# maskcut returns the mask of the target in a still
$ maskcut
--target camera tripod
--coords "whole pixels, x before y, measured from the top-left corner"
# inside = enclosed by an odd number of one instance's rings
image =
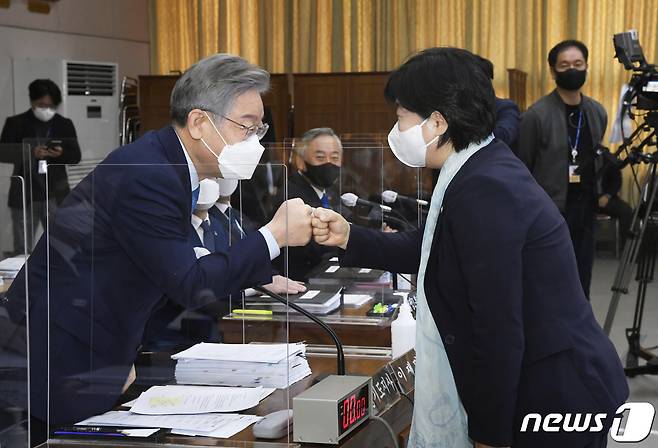
[[[651,125],[653,129],[648,137],[634,150],[632,163],[646,162],[649,168],[641,193],[640,201],[635,210],[629,236],[626,242],[612,288],[613,294],[604,325],[605,334],[609,335],[622,293],[628,295],[633,266],[637,265],[635,278],[638,286],[632,327],[626,329],[626,336],[629,346],[625,370],[626,375],[630,377],[645,374],[658,374],[658,356],[640,344],[640,338],[648,285],[653,281],[656,264],[656,257],[658,250],[658,213],[653,210],[658,190],[657,166],[658,162],[658,151],[644,155],[641,150],[646,146],[655,145],[656,130],[658,126],[658,113],[652,112]],[[644,365],[640,365],[640,359],[647,361]]]

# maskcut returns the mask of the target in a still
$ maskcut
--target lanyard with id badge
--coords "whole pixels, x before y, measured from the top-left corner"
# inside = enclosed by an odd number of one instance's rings
[[[578,145],[579,145],[583,114],[581,109],[579,113],[578,123],[577,127],[575,141],[572,145],[570,134],[568,137],[569,144],[571,151],[571,160],[569,166],[569,184],[577,184],[581,182],[581,178],[579,169],[579,165],[577,163],[578,149]]]

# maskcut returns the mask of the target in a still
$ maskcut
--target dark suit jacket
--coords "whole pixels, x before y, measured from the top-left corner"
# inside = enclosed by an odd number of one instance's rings
[[[274,265],[277,270],[285,275],[285,253],[288,252],[288,277],[294,280],[303,281],[307,280],[309,272],[318,265],[327,254],[332,254],[337,253],[337,249],[320,246],[312,240],[309,244],[303,247],[295,247],[282,250],[282,254],[278,258],[274,260]],[[274,212],[278,209],[281,204],[287,199],[301,198],[304,202],[312,207],[322,207],[321,201],[316,192],[308,181],[298,171],[294,171],[288,178],[288,194],[287,198],[283,198],[283,192],[277,196],[274,202]],[[332,188],[327,188],[326,191],[331,208],[337,211],[339,198],[337,193]]]
[[[555,205],[505,144],[497,139],[471,157],[454,178],[446,191],[426,271],[424,289],[434,319],[443,339],[460,396],[468,416],[469,436],[474,440],[494,446],[571,447],[574,439],[592,437],[590,433],[518,433],[524,414],[535,412],[545,415],[550,412],[606,412],[610,416],[629,394],[622,367],[615,349],[596,321],[581,287],[568,228]],[[353,226],[342,265],[364,266],[414,274],[419,268],[422,231],[387,234]]]
[[[50,344],[50,422],[56,424],[70,423],[111,408],[119,395],[140,344],[145,325],[155,305],[165,296],[184,306],[193,306],[209,289],[219,298],[248,287],[271,282],[271,268],[267,243],[258,231],[239,242],[230,253],[218,252],[196,259],[189,236],[192,195],[187,164],[179,140],[170,126],[155,132],[149,132],[133,143],[115,150],[69,194],[55,214],[49,229],[50,249],[45,237],[40,239],[28,262],[28,272],[23,267],[8,294],[8,307],[13,321],[24,321],[25,305],[24,275],[29,278],[32,391],[32,413],[40,419],[44,419],[47,378],[47,336]]]
[[[64,164],[78,164],[81,158],[81,154],[74,126],[71,120],[56,114],[51,121],[49,135],[43,139],[44,143],[56,139],[62,139],[63,154],[57,158],[47,158],[48,163],[54,164],[48,170],[48,189],[50,199],[55,199],[59,205],[70,190]],[[0,163],[12,163],[14,166],[12,176],[22,176],[25,180],[27,185],[31,185],[32,199],[36,201],[45,201],[45,176],[38,174],[38,160],[20,146],[12,148],[0,148]],[[25,139],[32,139],[36,137],[35,126],[40,123],[31,110],[21,114],[7,118],[0,137],[0,144],[22,144]],[[22,209],[21,183],[12,177],[8,199],[8,207]],[[29,192],[26,198],[29,204],[30,198]]]
[[[169,331],[167,327],[186,309],[195,310],[209,307],[215,311],[219,309],[226,311],[227,305],[218,301],[212,290],[207,290],[193,298],[190,296],[188,304],[182,304],[165,296],[154,308],[145,326],[142,344],[144,350],[165,350],[185,344],[189,345],[200,341],[193,340],[182,332]],[[215,248],[219,251],[228,251],[224,227],[215,217],[210,216],[210,230],[214,233]],[[198,233],[190,222],[189,233],[190,244],[194,247],[203,247],[203,243],[199,238]],[[218,313],[211,313],[212,317],[218,317]],[[205,342],[210,342],[206,337]],[[214,210],[219,211],[213,207]]]
[[[495,104],[496,112],[496,122],[494,132],[494,136],[504,142],[511,148],[515,145],[518,137],[520,120],[521,115],[518,106],[511,99],[496,98]]]

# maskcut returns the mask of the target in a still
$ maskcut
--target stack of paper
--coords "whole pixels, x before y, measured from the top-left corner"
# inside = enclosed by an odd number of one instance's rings
[[[76,424],[87,426],[91,425],[119,427],[155,428],[170,428],[174,434],[228,438],[241,431],[262,418],[257,416],[234,414],[216,414],[220,412],[236,412],[255,407],[262,400],[274,392],[274,388],[244,388],[232,387],[166,385],[168,386],[155,386],[143,393],[132,403],[130,411],[113,411],[87,419]]]
[[[1,261],[0,262],[0,278],[14,279],[17,275],[21,268],[25,262],[25,256],[17,256],[15,257],[7,258]]]
[[[311,374],[311,371],[305,356],[306,347],[304,343],[288,344],[223,344],[201,343],[171,357],[177,361],[175,369],[175,376],[178,384],[186,384],[209,385],[284,388]]]
[[[111,411],[82,421],[76,425],[93,426],[160,428],[170,428],[172,433],[184,435],[195,435],[225,438],[231,437],[256,422],[263,418],[251,415],[210,413],[189,415],[141,415],[126,411]]]

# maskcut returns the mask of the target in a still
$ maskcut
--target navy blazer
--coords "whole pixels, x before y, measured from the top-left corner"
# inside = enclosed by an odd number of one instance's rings
[[[495,102],[496,116],[496,122],[494,132],[495,137],[506,143],[510,148],[514,147],[518,138],[521,115],[518,106],[511,99],[496,98]]]
[[[172,127],[167,127],[155,132],[149,132],[133,143],[115,150],[69,194],[50,220],[48,238],[42,236],[28,262],[32,399],[32,414],[43,420],[46,412],[46,386],[50,384],[50,422],[56,424],[67,424],[107,410],[114,405],[136,356],[145,325],[154,307],[165,296],[184,306],[194,306],[197,299],[202,300],[209,288],[219,298],[249,287],[271,282],[271,265],[266,240],[258,231],[237,243],[237,250],[218,252],[197,259],[190,239],[191,189],[188,169],[182,148]],[[25,321],[24,267],[8,293],[10,315],[15,322]],[[50,383],[45,376],[50,367]]]
[[[496,139],[471,157],[454,178],[446,191],[427,266],[424,288],[431,312],[444,342],[460,397],[468,415],[469,435],[473,440],[495,446],[561,447],[578,446],[576,439],[592,438],[592,433],[519,433],[520,422],[527,413],[574,412],[606,412],[610,416],[628,396],[628,389],[621,364],[615,349],[596,321],[580,285],[573,249],[567,226],[556,206],[505,144]],[[365,266],[398,272],[417,273],[420,261],[422,230],[390,234],[352,226],[349,242],[341,264],[348,266]]]

